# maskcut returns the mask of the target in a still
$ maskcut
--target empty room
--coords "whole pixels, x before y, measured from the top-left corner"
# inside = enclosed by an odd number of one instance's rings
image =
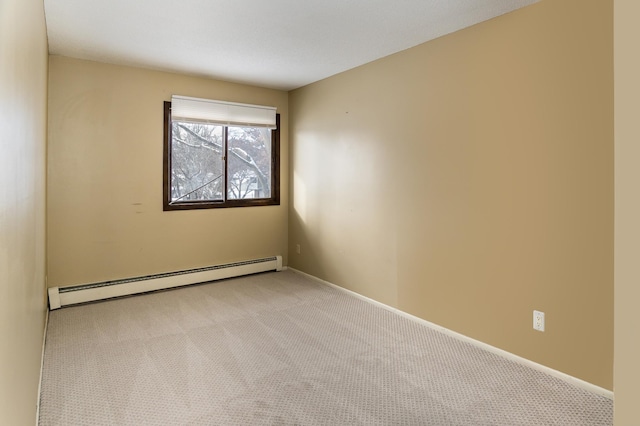
[[[639,4],[632,0],[313,1],[231,2],[124,0],[0,0],[0,425],[193,424],[639,425],[640,262],[638,110],[640,63],[637,53]]]

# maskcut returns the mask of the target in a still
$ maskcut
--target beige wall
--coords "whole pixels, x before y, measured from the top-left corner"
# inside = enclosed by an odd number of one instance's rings
[[[43,330],[46,310],[45,287],[45,166],[46,145],[47,45],[43,4],[41,0],[0,0],[0,404],[0,425],[22,425],[35,423]]]
[[[287,224],[288,182],[283,178],[281,205],[264,207],[162,212],[163,101],[168,101],[173,94],[276,106],[281,115],[281,174],[288,175],[288,98],[286,92],[258,88],[187,76],[50,56],[49,71],[48,234],[48,286],[60,286],[159,273],[278,254],[287,255]]]
[[[614,370],[615,412],[615,424],[623,426],[640,424],[640,364],[640,311],[638,307],[640,300],[640,200],[639,192],[640,178],[640,143],[640,128],[638,122],[640,91],[640,59],[638,55],[640,4],[637,0],[615,0],[615,26],[614,37],[615,63],[615,224],[615,366]]]
[[[291,92],[292,194],[289,231],[290,265],[461,333],[603,387],[613,389],[613,101],[612,0],[546,0],[531,6]],[[543,333],[532,330],[532,310],[544,310],[548,329]],[[301,255],[295,252],[296,243],[301,245]]]

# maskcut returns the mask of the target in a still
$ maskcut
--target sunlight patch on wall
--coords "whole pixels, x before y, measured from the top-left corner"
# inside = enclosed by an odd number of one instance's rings
[[[302,178],[298,173],[294,172],[293,177],[293,204],[294,210],[298,215],[301,221],[304,223],[306,222],[307,206],[306,199],[307,201],[307,189],[305,184]]]

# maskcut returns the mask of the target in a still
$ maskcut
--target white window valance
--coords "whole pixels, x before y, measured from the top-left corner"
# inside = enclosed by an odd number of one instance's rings
[[[276,108],[273,107],[229,102],[173,95],[171,101],[171,114],[172,120],[196,122],[202,122],[213,123],[228,126],[276,128]]]

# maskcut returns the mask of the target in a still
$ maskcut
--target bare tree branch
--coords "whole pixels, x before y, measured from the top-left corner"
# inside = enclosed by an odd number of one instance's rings
[[[173,140],[188,146],[194,148],[199,148],[202,146],[200,145],[194,145],[190,144],[186,141],[178,138],[176,137],[174,137]]]

